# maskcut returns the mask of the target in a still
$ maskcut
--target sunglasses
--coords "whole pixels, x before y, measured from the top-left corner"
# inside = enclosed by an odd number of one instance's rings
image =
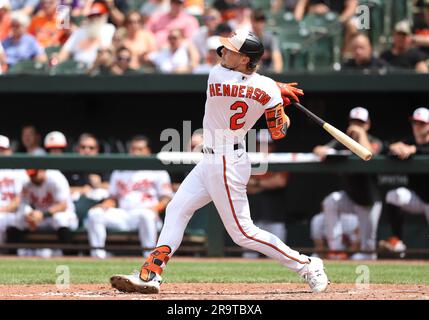
[[[131,61],[131,57],[120,57],[119,55],[118,60],[121,61],[127,61],[127,62]]]
[[[84,149],[92,150],[96,150],[97,148],[96,146],[82,145],[81,146],[80,144],[79,149],[86,150]]]

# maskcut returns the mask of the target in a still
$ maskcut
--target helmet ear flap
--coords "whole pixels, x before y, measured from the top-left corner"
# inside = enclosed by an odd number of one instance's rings
[[[222,57],[222,50],[224,47],[225,46],[221,46],[217,48],[216,51],[219,57]]]

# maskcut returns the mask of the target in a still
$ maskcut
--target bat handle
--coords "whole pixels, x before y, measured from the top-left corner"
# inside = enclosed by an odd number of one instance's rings
[[[326,122],[319,117],[306,108],[298,102],[295,101],[291,104],[303,112],[310,118],[320,126],[324,127],[323,126],[325,123]]]

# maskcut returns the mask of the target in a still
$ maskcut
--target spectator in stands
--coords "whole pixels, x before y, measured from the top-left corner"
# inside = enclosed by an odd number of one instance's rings
[[[337,250],[359,250],[360,245],[359,242],[359,220],[355,214],[341,213],[337,222],[338,226],[334,227],[335,232],[339,232],[339,234],[334,237],[337,242],[336,246]],[[310,225],[310,236],[314,244],[315,252],[323,251],[327,249],[326,243],[327,239],[327,232],[325,216],[322,212],[312,217]],[[340,252],[335,255],[316,253],[312,256],[319,256],[325,258],[331,258],[339,260],[345,260],[350,256],[344,252]]]
[[[124,46],[124,40],[126,36],[127,30],[126,32],[126,28],[120,28],[116,29],[114,34],[112,38],[112,43],[110,47],[108,48],[112,49],[116,49],[120,47]]]
[[[194,36],[192,40],[194,44],[198,50],[200,57],[205,57],[208,50],[207,45],[207,41],[209,37],[216,35],[216,30],[217,26],[221,23],[222,19],[219,11],[213,8],[208,8],[205,13],[203,17],[204,25],[199,28],[197,32]]]
[[[162,171],[140,170],[136,171],[124,170],[117,170],[112,173],[109,191],[110,197],[89,211],[87,225],[89,241],[92,247],[104,247],[106,240],[106,230],[133,231],[138,230],[141,246],[144,248],[154,248],[156,245],[158,226],[160,222],[159,213],[164,211],[172,196],[172,191],[170,177],[166,171]],[[151,152],[148,139],[143,136],[136,136],[131,141],[129,145],[129,154],[135,156],[140,156],[144,157],[149,156]],[[106,258],[106,251],[101,249],[91,250],[91,256],[99,258]],[[144,250],[142,254],[146,257],[150,252],[150,250]]]
[[[417,72],[426,73],[429,71],[428,66],[425,61],[426,58],[423,52],[416,48],[412,48],[412,37],[411,28],[407,20],[396,23],[393,35],[393,43],[392,48],[383,52],[380,57],[384,60],[391,66],[398,69],[405,69],[414,70]]]
[[[67,141],[65,136],[62,132],[56,131],[52,131],[45,136],[44,143],[44,147],[46,151],[50,154],[62,154],[64,153],[66,148],[67,148]]]
[[[197,19],[184,11],[184,0],[170,0],[171,9],[168,13],[160,14],[150,17],[146,24],[146,26],[155,36],[158,48],[163,48],[169,45],[169,42],[168,38],[172,30],[182,29],[183,37],[187,40],[192,40],[192,38],[199,29],[199,23]]]
[[[70,244],[72,235],[71,231],[76,230],[78,226],[78,219],[75,212],[75,208],[70,196],[70,187],[65,177],[60,171],[54,170],[30,169],[26,171],[30,180],[23,185],[20,204],[14,226],[7,228],[7,241],[14,243],[22,242],[23,238],[24,232],[33,232],[37,230],[48,229],[57,231],[58,241],[63,244]],[[67,250],[63,254],[70,254]]]
[[[16,212],[20,203],[20,194],[22,189],[22,185],[27,182],[28,178],[24,170],[0,169],[0,245],[6,241],[6,231],[9,226],[13,225],[16,217]],[[6,136],[0,135],[0,156],[2,157],[11,155],[12,153],[9,140]]]
[[[186,40],[181,29],[172,29],[168,36],[169,47],[167,47],[149,55],[147,63],[154,65],[161,73],[190,73],[198,64],[200,59],[197,50],[191,42]]]
[[[103,48],[98,50],[98,52],[97,57],[92,66],[88,70],[88,74],[92,76],[101,75],[111,75],[111,69],[115,60],[114,54],[111,48]]]
[[[344,181],[344,190],[334,192],[330,194],[323,200],[322,207],[327,229],[327,240],[329,249],[335,251],[340,249],[338,245],[342,242],[337,239],[344,233],[341,231],[340,216],[343,213],[352,213],[357,215],[359,220],[360,238],[360,245],[362,250],[375,250],[378,223],[382,208],[382,205],[378,189],[373,175],[356,173],[356,174],[341,175]],[[346,133],[369,150],[374,154],[378,154],[381,150],[382,144],[380,140],[368,134],[371,124],[368,110],[361,107],[357,107],[350,110],[349,123]],[[334,140],[325,145],[315,147],[313,152],[323,160],[329,155],[345,149],[338,141]],[[351,259],[376,259],[376,254],[370,254],[356,253]],[[335,258],[335,253],[330,256]]]
[[[353,58],[348,60],[343,64],[342,69],[349,70],[356,70],[368,72],[385,69],[389,66],[385,61],[374,56],[369,38],[365,35],[361,33],[356,33],[352,38],[351,42],[351,46],[352,54]]]
[[[429,0],[423,0],[423,18],[415,23],[413,27],[413,44],[417,46],[421,51],[425,53],[427,59],[429,59]]]
[[[6,72],[7,68],[7,61],[5,53],[2,45],[0,41],[0,75],[4,73],[2,72]]]
[[[140,57],[146,56],[155,51],[157,47],[156,43],[155,38],[151,31],[147,30],[143,25],[142,18],[140,13],[136,11],[132,11],[127,14],[125,22],[126,33],[122,43],[122,45],[131,51],[132,55],[132,59],[130,64],[131,68],[136,70],[141,68]]]
[[[205,56],[205,58],[204,63],[197,66],[193,71],[194,74],[208,74],[214,66],[220,62],[220,58],[216,51],[219,46],[220,48],[221,44],[219,38],[219,36],[213,36],[207,39],[207,48],[208,50]]]
[[[220,23],[216,28],[215,35],[217,35],[221,37],[228,37],[232,35],[233,31],[229,25],[228,23]]]
[[[32,17],[28,30],[28,32],[36,38],[39,44],[45,48],[51,46],[58,46],[62,45],[66,41],[68,34],[68,30],[62,28],[58,28],[57,23],[57,8],[59,3],[58,0],[41,0],[40,5],[40,9],[37,14]]]
[[[93,64],[97,56],[98,50],[102,48],[106,48],[111,45],[113,36],[115,32],[115,28],[112,24],[107,23],[108,13],[108,9],[106,5],[97,2],[92,5],[84,24],[73,32],[60,51],[58,57],[59,64],[69,59],[72,54],[74,61],[83,63],[89,66]]]
[[[47,62],[47,57],[42,46],[37,41],[34,37],[26,32],[30,21],[28,17],[20,12],[13,12],[11,16],[12,23],[11,24],[11,36],[6,39],[2,43],[7,59],[7,64],[11,66],[19,62],[29,60],[33,60],[41,62]]]
[[[35,9],[39,3],[39,0],[9,0],[10,2],[12,11],[20,12],[25,15],[29,17],[33,14]]]
[[[98,3],[104,6],[108,9],[108,22],[118,27],[122,26],[124,22],[125,18],[125,14],[129,9],[128,0],[86,0],[83,10],[84,14],[87,15],[90,13],[94,5]]]
[[[266,72],[281,73],[283,70],[283,61],[282,56],[279,45],[279,41],[275,35],[266,29],[266,18],[265,13],[261,10],[254,10],[252,16],[252,30],[262,41],[265,49],[264,54],[261,59],[261,72]]]
[[[11,8],[9,0],[0,0],[0,42],[6,39],[9,35],[11,28],[11,21],[10,12]]]
[[[108,173],[98,172],[79,172],[67,172],[66,177],[70,184],[73,199],[77,201],[82,196],[95,200],[103,200],[107,195],[109,175]],[[84,133],[80,135],[77,146],[77,151],[80,155],[89,157],[98,155],[100,150],[99,143],[96,137],[89,133]]]
[[[41,137],[41,135],[37,128],[33,125],[26,125],[22,128],[21,135],[21,141],[24,148],[27,153],[34,155],[42,155],[46,154],[45,150],[44,149],[40,147]]]
[[[401,252],[405,251],[406,247],[403,241],[403,212],[415,214],[425,214],[427,222],[429,223],[429,193],[428,182],[429,178],[428,174],[417,173],[408,175],[408,186],[399,188],[389,191],[386,195],[386,213],[389,218],[393,234],[394,235],[386,240],[379,241],[380,246],[394,252]],[[405,161],[411,158],[415,155],[424,154],[429,154],[429,109],[422,107],[416,109],[410,119],[413,135],[410,137],[391,143],[388,149],[388,153],[401,160]]]
[[[236,9],[237,5],[237,0],[215,0],[212,5],[212,6],[220,12],[222,16],[222,21],[227,22],[230,20],[235,18],[237,11]]]
[[[288,179],[288,172],[268,172],[261,175],[252,175],[249,180],[247,186],[247,190],[249,203],[255,225],[275,235],[283,241],[286,241],[287,231],[286,229],[285,218],[286,209],[284,205],[284,194]],[[276,151],[276,146],[270,136],[268,130],[260,130],[257,136],[256,151],[268,154]],[[250,258],[258,257],[260,253],[252,252],[247,252],[242,256]]]
[[[148,18],[155,15],[168,13],[170,10],[170,0],[148,0],[143,3],[140,9],[140,13],[141,13],[143,20],[143,22],[146,22]]]
[[[124,47],[120,47],[122,48],[117,49],[116,54],[115,61],[111,68],[110,72],[115,75],[121,75],[133,73],[136,71],[130,67],[132,56],[131,52],[128,48]]]
[[[238,0],[237,2],[236,0],[235,12],[236,10],[234,17],[228,21],[228,22],[233,30],[242,29],[251,31],[252,29],[251,17],[252,13],[252,7],[250,1],[251,0]]]

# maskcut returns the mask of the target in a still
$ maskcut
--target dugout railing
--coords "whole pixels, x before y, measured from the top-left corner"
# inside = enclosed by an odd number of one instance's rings
[[[172,157],[167,152],[148,157],[136,157],[120,154],[108,154],[91,157],[87,157],[73,154],[38,156],[32,156],[25,154],[15,154],[11,156],[0,157],[0,168],[12,168],[57,169],[63,171],[80,171],[143,170],[168,170],[168,172],[189,172],[201,155],[197,154],[180,153],[186,157],[180,157],[179,153]],[[367,163],[354,156],[346,157],[333,157],[322,162],[309,154],[287,153],[277,155],[273,158],[266,161],[268,171],[285,171],[291,173],[315,173],[328,175],[342,173],[404,174],[411,173],[429,173],[429,156],[420,155],[406,161],[401,161],[394,158],[383,156],[377,156]],[[210,256],[223,256],[228,253],[235,253],[240,252],[241,248],[225,246],[225,235],[224,228],[213,205],[211,204],[202,209],[206,219],[204,227],[199,228],[198,221],[191,227],[179,252],[186,254],[200,254]],[[84,230],[80,230],[76,235],[74,244],[67,246],[56,244],[52,241],[47,242],[11,244],[0,246],[1,249],[20,248],[56,248],[71,249],[86,252],[90,249]],[[116,243],[107,245],[105,249],[115,252],[141,252],[136,233],[116,234]],[[408,254],[423,256],[429,255],[429,247],[408,250]],[[48,239],[41,233],[37,233],[30,239]],[[255,157],[252,162],[252,166],[260,167],[260,163]],[[313,248],[297,248],[306,253],[312,252]],[[423,241],[429,242],[429,238]]]

